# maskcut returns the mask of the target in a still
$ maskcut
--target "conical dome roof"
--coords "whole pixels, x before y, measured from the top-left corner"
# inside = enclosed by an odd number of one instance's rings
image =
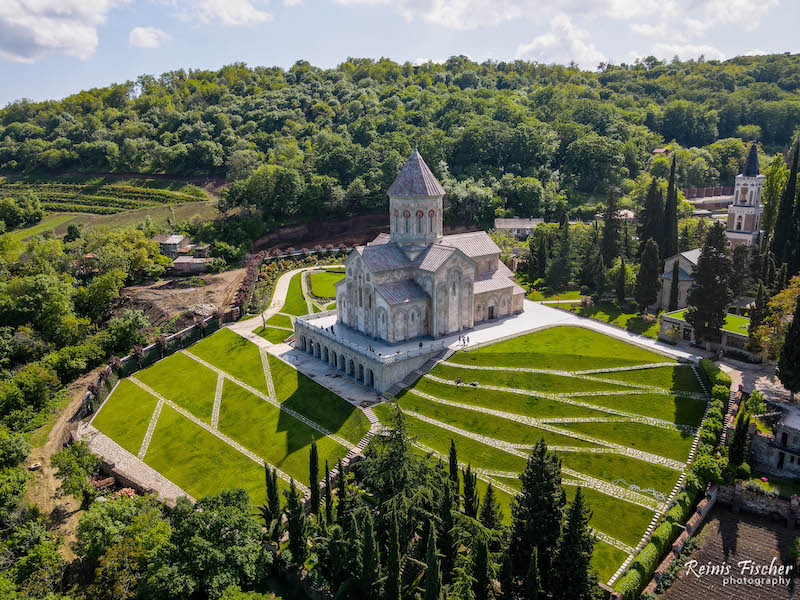
[[[757,177],[759,174],[759,164],[756,143],[754,142],[751,146],[749,152],[742,175],[746,177]]]
[[[445,196],[445,191],[431,171],[419,153],[416,147],[405,165],[387,192],[389,197],[409,196],[414,197],[430,197]]]

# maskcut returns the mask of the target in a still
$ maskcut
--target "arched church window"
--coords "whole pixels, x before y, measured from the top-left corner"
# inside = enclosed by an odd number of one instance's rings
[[[423,212],[421,211],[417,211],[416,215],[417,221],[417,233],[422,235],[423,231]]]
[[[411,233],[410,226],[410,212],[408,211],[404,211],[405,227],[405,232],[407,233]]]
[[[434,216],[435,214],[433,210],[430,210],[428,214],[429,218],[429,232],[433,232],[434,230]]]
[[[452,295],[455,296],[456,294],[456,285],[455,281],[453,282],[452,283]]]
[[[361,289],[359,289],[359,307],[363,307],[363,290]]]
[[[736,226],[736,230],[741,230],[742,228],[742,217],[741,215],[737,217]]]

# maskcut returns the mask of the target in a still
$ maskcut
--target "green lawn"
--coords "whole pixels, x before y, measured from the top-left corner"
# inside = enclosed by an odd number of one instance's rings
[[[592,489],[582,487],[582,491],[589,507],[593,510],[593,516],[589,523],[599,530],[627,544],[632,547],[636,546],[652,520],[654,512],[639,506],[607,495]],[[571,486],[564,487],[569,502],[573,498],[577,487]]]
[[[628,558],[626,553],[604,542],[597,540],[595,544],[594,551],[592,556],[591,565],[598,573],[599,581],[605,584],[616,572],[621,564]]]
[[[596,376],[621,381],[652,386],[675,391],[698,392],[703,391],[691,367],[687,365],[680,365],[673,367],[659,367],[647,369],[596,374]]]
[[[562,300],[579,300],[582,296],[579,290],[565,290],[555,291],[546,295],[539,290],[537,290],[532,294],[527,292],[527,298],[534,301],[546,301],[553,300],[557,301]],[[527,286],[522,286],[526,289],[530,288]]]
[[[634,484],[643,489],[651,487],[668,495],[681,474],[674,470],[658,465],[621,455],[608,453],[570,452],[558,452],[564,467],[610,482],[622,478],[629,484]]]
[[[705,400],[660,394],[645,393],[641,394],[608,395],[579,397],[573,398],[579,401],[660,419],[686,425],[699,426],[705,410],[706,404]]]
[[[552,416],[573,417],[607,417],[607,413],[535,396],[527,396],[520,394],[484,389],[473,388],[469,385],[456,387],[452,385],[437,382],[423,377],[414,385],[413,389],[443,399],[533,417],[548,417]],[[579,399],[582,401],[593,402],[595,397]]]
[[[292,277],[289,285],[285,302],[280,312],[296,316],[299,316],[308,314],[308,306],[302,292],[301,277],[303,273],[298,273]]]
[[[347,401],[320,385],[290,366],[269,354],[269,365],[278,401],[331,431],[356,444],[360,441],[369,429],[369,422],[363,413]]]
[[[336,307],[336,302],[332,302],[328,304],[325,307],[326,310],[334,310]]]
[[[576,370],[634,365],[658,362],[670,362],[668,358],[608,336],[581,327],[558,326],[525,335],[470,351],[461,351],[450,357],[449,361],[463,364],[486,365],[498,365],[514,367],[532,367],[545,369]]]
[[[746,335],[747,335],[750,322],[749,318],[734,314],[728,313],[726,317],[725,323],[722,328],[725,331]],[[685,321],[685,315],[688,309],[684,309],[666,314],[671,317]]]
[[[327,459],[331,465],[347,454],[347,449],[326,437],[322,437],[319,432],[230,381],[226,381],[223,390],[219,425],[220,431],[238,442],[270,463],[308,486],[309,453],[312,440],[317,440],[321,465]]]
[[[194,415],[207,423],[211,422],[217,378],[216,373],[182,353],[176,353],[159,361],[152,366],[136,373],[135,377],[167,398],[186,409]]]
[[[240,487],[246,489],[253,504],[262,504],[265,496],[264,469],[259,465],[169,407],[164,406],[145,458],[146,463],[196,498],[231,488]],[[279,479],[281,487],[286,487]]]
[[[632,308],[620,308],[616,303],[610,302],[603,302],[591,308],[585,308],[575,305],[570,305],[568,310],[573,310],[578,315],[604,322],[614,324],[625,328],[630,331],[653,339],[657,339],[659,331],[659,323],[657,319],[655,323],[649,323],[645,322],[640,313]]]
[[[55,230],[58,227],[76,219],[75,213],[55,213],[53,214],[48,214],[38,223],[32,226],[8,232],[9,237],[18,241],[23,241],[46,232]]]
[[[127,380],[121,380],[114,391],[93,419],[92,425],[119,444],[134,455],[138,453],[150,420],[157,403],[156,398],[133,383]]]
[[[261,337],[274,344],[279,344],[284,342],[288,337],[292,335],[292,332],[284,329],[279,329],[267,326],[268,327],[260,327],[253,331]]]
[[[336,298],[336,291],[334,284],[344,278],[344,273],[331,271],[324,271],[326,272],[314,273],[309,275],[311,286],[311,290],[315,296],[322,298]]]
[[[686,461],[694,439],[692,435],[640,423],[612,423],[573,423],[559,424],[558,427],[591,436],[639,450],[652,453],[680,461]]]
[[[533,392],[565,393],[609,390],[616,391],[627,389],[623,386],[581,379],[573,377],[529,372],[465,369],[442,364],[438,364],[429,374],[453,381],[459,379],[466,384],[476,381],[480,384],[529,390]]]
[[[278,327],[283,327],[292,328],[293,324],[291,318],[285,315],[281,314],[276,314],[266,321],[266,324]]]
[[[258,347],[250,341],[228,329],[223,328],[188,349],[192,353],[218,368],[243,381],[264,393],[268,392],[261,359]]]
[[[499,417],[465,409],[448,406],[436,403],[407,392],[399,400],[401,407],[419,413],[447,424],[477,434],[512,443],[533,445],[543,437],[548,445],[592,447],[596,444],[594,444],[570,437],[552,433],[527,425]]]

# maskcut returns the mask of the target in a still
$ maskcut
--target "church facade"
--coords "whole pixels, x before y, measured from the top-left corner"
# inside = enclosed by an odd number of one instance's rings
[[[299,317],[295,322],[295,347],[311,354],[362,383],[382,393],[443,349],[445,337],[467,333],[475,326],[523,312],[525,292],[512,278],[512,273],[500,259],[500,249],[484,231],[443,236],[443,199],[446,193],[416,148],[389,189],[390,232],[381,234],[365,246],[356,247],[344,262],[346,276],[336,284],[336,310]]]

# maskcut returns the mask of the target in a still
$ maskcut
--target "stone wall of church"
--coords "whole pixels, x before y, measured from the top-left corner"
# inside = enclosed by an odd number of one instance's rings
[[[512,288],[506,288],[508,289],[483,293],[474,295],[474,323],[477,323],[508,316],[514,312],[514,308],[512,292]],[[518,310],[522,310],[522,301],[520,300]]]
[[[473,263],[454,255],[435,273],[417,273],[417,283],[431,296],[431,336],[440,337],[473,327],[474,285],[475,268]]]
[[[430,243],[443,236],[442,203],[442,197],[390,197],[390,230],[393,241],[400,243],[407,243],[411,242],[423,244]]]

